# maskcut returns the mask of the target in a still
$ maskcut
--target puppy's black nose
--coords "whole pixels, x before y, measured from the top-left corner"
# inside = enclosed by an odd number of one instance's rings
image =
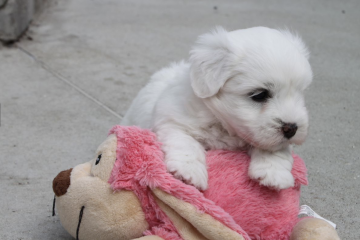
[[[281,128],[284,135],[287,139],[289,139],[293,137],[296,133],[297,129],[298,128],[296,124],[292,123],[284,123]]]

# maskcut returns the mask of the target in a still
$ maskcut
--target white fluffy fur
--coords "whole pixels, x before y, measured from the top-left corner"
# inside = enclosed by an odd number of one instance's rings
[[[190,61],[174,64],[155,73],[148,84],[141,90],[133,102],[122,122],[123,125],[135,125],[155,131],[163,145],[163,149],[168,170],[178,177],[202,189],[207,189],[207,173],[205,161],[205,151],[209,149],[248,149],[252,159],[249,171],[249,176],[264,185],[280,189],[291,187],[294,181],[290,172],[292,167],[291,144],[301,144],[306,138],[308,126],[308,117],[303,98],[303,91],[312,82],[312,72],[308,60],[309,53],[299,37],[288,32],[261,27],[240,30],[229,32],[220,27],[212,32],[201,36],[190,53]],[[265,103],[254,102],[249,96],[259,89],[267,89],[271,94],[271,98]],[[298,127],[296,134],[290,139],[285,138],[281,129],[282,123],[296,123]]]

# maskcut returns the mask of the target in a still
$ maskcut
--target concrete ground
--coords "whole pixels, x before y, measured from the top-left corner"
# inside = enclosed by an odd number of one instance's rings
[[[51,217],[53,193],[51,188],[52,180],[58,172],[91,159],[98,144],[102,142],[110,128],[118,123],[135,95],[153,72],[173,61],[187,59],[189,49],[198,35],[208,31],[216,25],[222,25],[231,30],[259,25],[282,28],[286,26],[299,32],[307,43],[312,53],[311,62],[315,76],[313,84],[307,92],[307,103],[311,119],[310,133],[307,141],[303,146],[295,148],[295,152],[304,158],[309,171],[309,186],[303,188],[301,200],[321,215],[337,224],[341,239],[360,239],[360,96],[360,4],[359,0],[339,1],[332,0],[276,1],[222,1],[112,0],[82,1],[56,0],[33,24],[19,43],[10,47],[0,47],[0,99],[1,107],[0,152],[2,156],[0,172],[0,239],[72,239],[61,226],[58,217]]]

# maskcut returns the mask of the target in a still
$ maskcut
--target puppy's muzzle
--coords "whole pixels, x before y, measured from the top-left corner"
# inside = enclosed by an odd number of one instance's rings
[[[288,139],[292,138],[295,135],[298,128],[296,124],[294,123],[284,123],[281,128],[284,136],[285,137]]]
[[[72,170],[72,168],[61,172],[54,178],[53,183],[53,190],[56,196],[59,197],[65,194],[66,194],[67,190],[70,185],[70,177]]]

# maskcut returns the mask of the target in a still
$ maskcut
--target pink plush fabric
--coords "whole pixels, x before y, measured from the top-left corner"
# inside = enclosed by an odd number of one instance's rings
[[[162,210],[158,207],[150,190],[154,188],[159,188],[166,192],[195,206],[199,211],[207,213],[231,229],[239,233],[246,239],[262,239],[277,240],[288,239],[291,231],[297,220],[297,214],[299,207],[300,184],[307,184],[306,175],[306,169],[301,159],[296,156],[292,173],[296,180],[296,187],[278,192],[261,186],[247,177],[247,170],[250,158],[244,153],[219,150],[209,152],[207,157],[209,172],[209,188],[205,193],[205,195],[192,186],[187,185],[176,179],[166,171],[166,167],[163,161],[163,154],[161,150],[161,144],[157,142],[155,134],[148,130],[132,127],[115,126],[109,134],[116,134],[118,142],[117,147],[117,160],[114,165],[109,182],[114,190],[126,189],[134,191],[141,203],[146,218],[151,228],[143,234],[148,235],[157,235],[167,240],[182,239],[171,221]]]
[[[118,143],[117,146],[117,159],[115,163],[110,177],[109,182],[114,190],[122,190],[120,189],[132,190],[138,197],[142,205],[146,220],[149,222],[150,229],[143,234],[148,235],[157,235],[167,240],[177,239],[181,239],[176,229],[169,218],[162,211],[156,204],[153,196],[149,188],[158,188],[166,192],[195,206],[199,211],[207,213],[231,229],[244,236],[246,240],[250,239],[247,234],[233,219],[229,214],[210,200],[206,199],[197,189],[176,179],[166,171],[166,167],[163,161],[163,154],[160,148],[161,144],[157,142],[155,134],[148,130],[144,130],[137,127],[114,126],[111,130],[109,134],[116,134]]]
[[[299,211],[300,185],[307,185],[306,170],[305,164],[298,156],[294,155],[294,162],[292,172],[295,179],[295,186],[286,190],[276,191],[260,185],[248,177],[248,169],[250,161],[250,157],[244,152],[235,152],[218,150],[209,152],[207,156],[207,160],[209,176],[209,186],[208,190],[204,192],[204,196],[213,201],[231,215],[234,219],[247,233],[251,239],[272,240],[288,240],[292,230],[298,220],[297,216]]]

